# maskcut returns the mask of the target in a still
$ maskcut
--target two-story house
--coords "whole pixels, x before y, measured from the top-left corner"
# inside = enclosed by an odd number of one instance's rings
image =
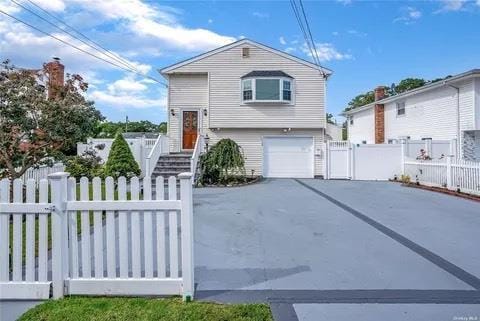
[[[385,96],[385,91],[383,87],[376,87],[375,92],[375,102],[343,113],[347,120],[349,141],[356,144],[375,144],[397,142],[402,139],[419,140],[423,139],[442,140],[453,140],[457,142],[457,154],[468,160],[480,160],[480,69],[474,69],[458,75],[389,97]]]
[[[197,135],[201,134],[209,137],[211,146],[224,137],[235,141],[243,150],[247,174],[260,175],[267,177],[311,177],[324,175],[324,146],[326,122],[325,109],[326,81],[332,72],[307,61],[248,39],[244,39],[159,70],[168,81],[168,130],[171,154],[193,150]]]

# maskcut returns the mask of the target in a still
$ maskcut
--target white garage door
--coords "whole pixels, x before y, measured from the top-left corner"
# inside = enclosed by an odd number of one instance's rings
[[[263,177],[269,177],[304,178],[314,178],[313,137],[265,137],[263,140],[264,151],[263,156]]]

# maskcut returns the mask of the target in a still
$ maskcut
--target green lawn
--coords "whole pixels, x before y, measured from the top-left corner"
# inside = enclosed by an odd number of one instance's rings
[[[39,305],[25,313],[19,320],[28,321],[82,321],[86,320],[105,321],[157,320],[166,321],[273,321],[269,307],[265,304],[243,304],[229,305],[201,302],[193,302],[185,303],[179,298],[160,299],[144,298],[101,298],[71,297],[58,300],[51,300]]]

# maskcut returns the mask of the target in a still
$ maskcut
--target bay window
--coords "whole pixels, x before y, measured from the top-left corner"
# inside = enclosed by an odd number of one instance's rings
[[[242,79],[242,100],[244,103],[255,102],[271,102],[290,103],[292,100],[292,79],[289,78],[259,77],[254,78]]]

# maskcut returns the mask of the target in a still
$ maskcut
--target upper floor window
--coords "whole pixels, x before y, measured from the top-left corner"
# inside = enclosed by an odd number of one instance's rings
[[[242,83],[242,96],[244,101],[250,101],[253,99],[252,80],[248,79],[249,80],[244,80]]]
[[[349,123],[350,125],[354,125],[354,118],[352,114],[349,118]]]
[[[397,116],[402,116],[406,114],[405,103],[406,102],[398,102],[397,104],[396,102]]]
[[[254,71],[242,77],[242,102],[279,102],[290,103],[292,100],[292,78],[288,75],[281,71]]]

